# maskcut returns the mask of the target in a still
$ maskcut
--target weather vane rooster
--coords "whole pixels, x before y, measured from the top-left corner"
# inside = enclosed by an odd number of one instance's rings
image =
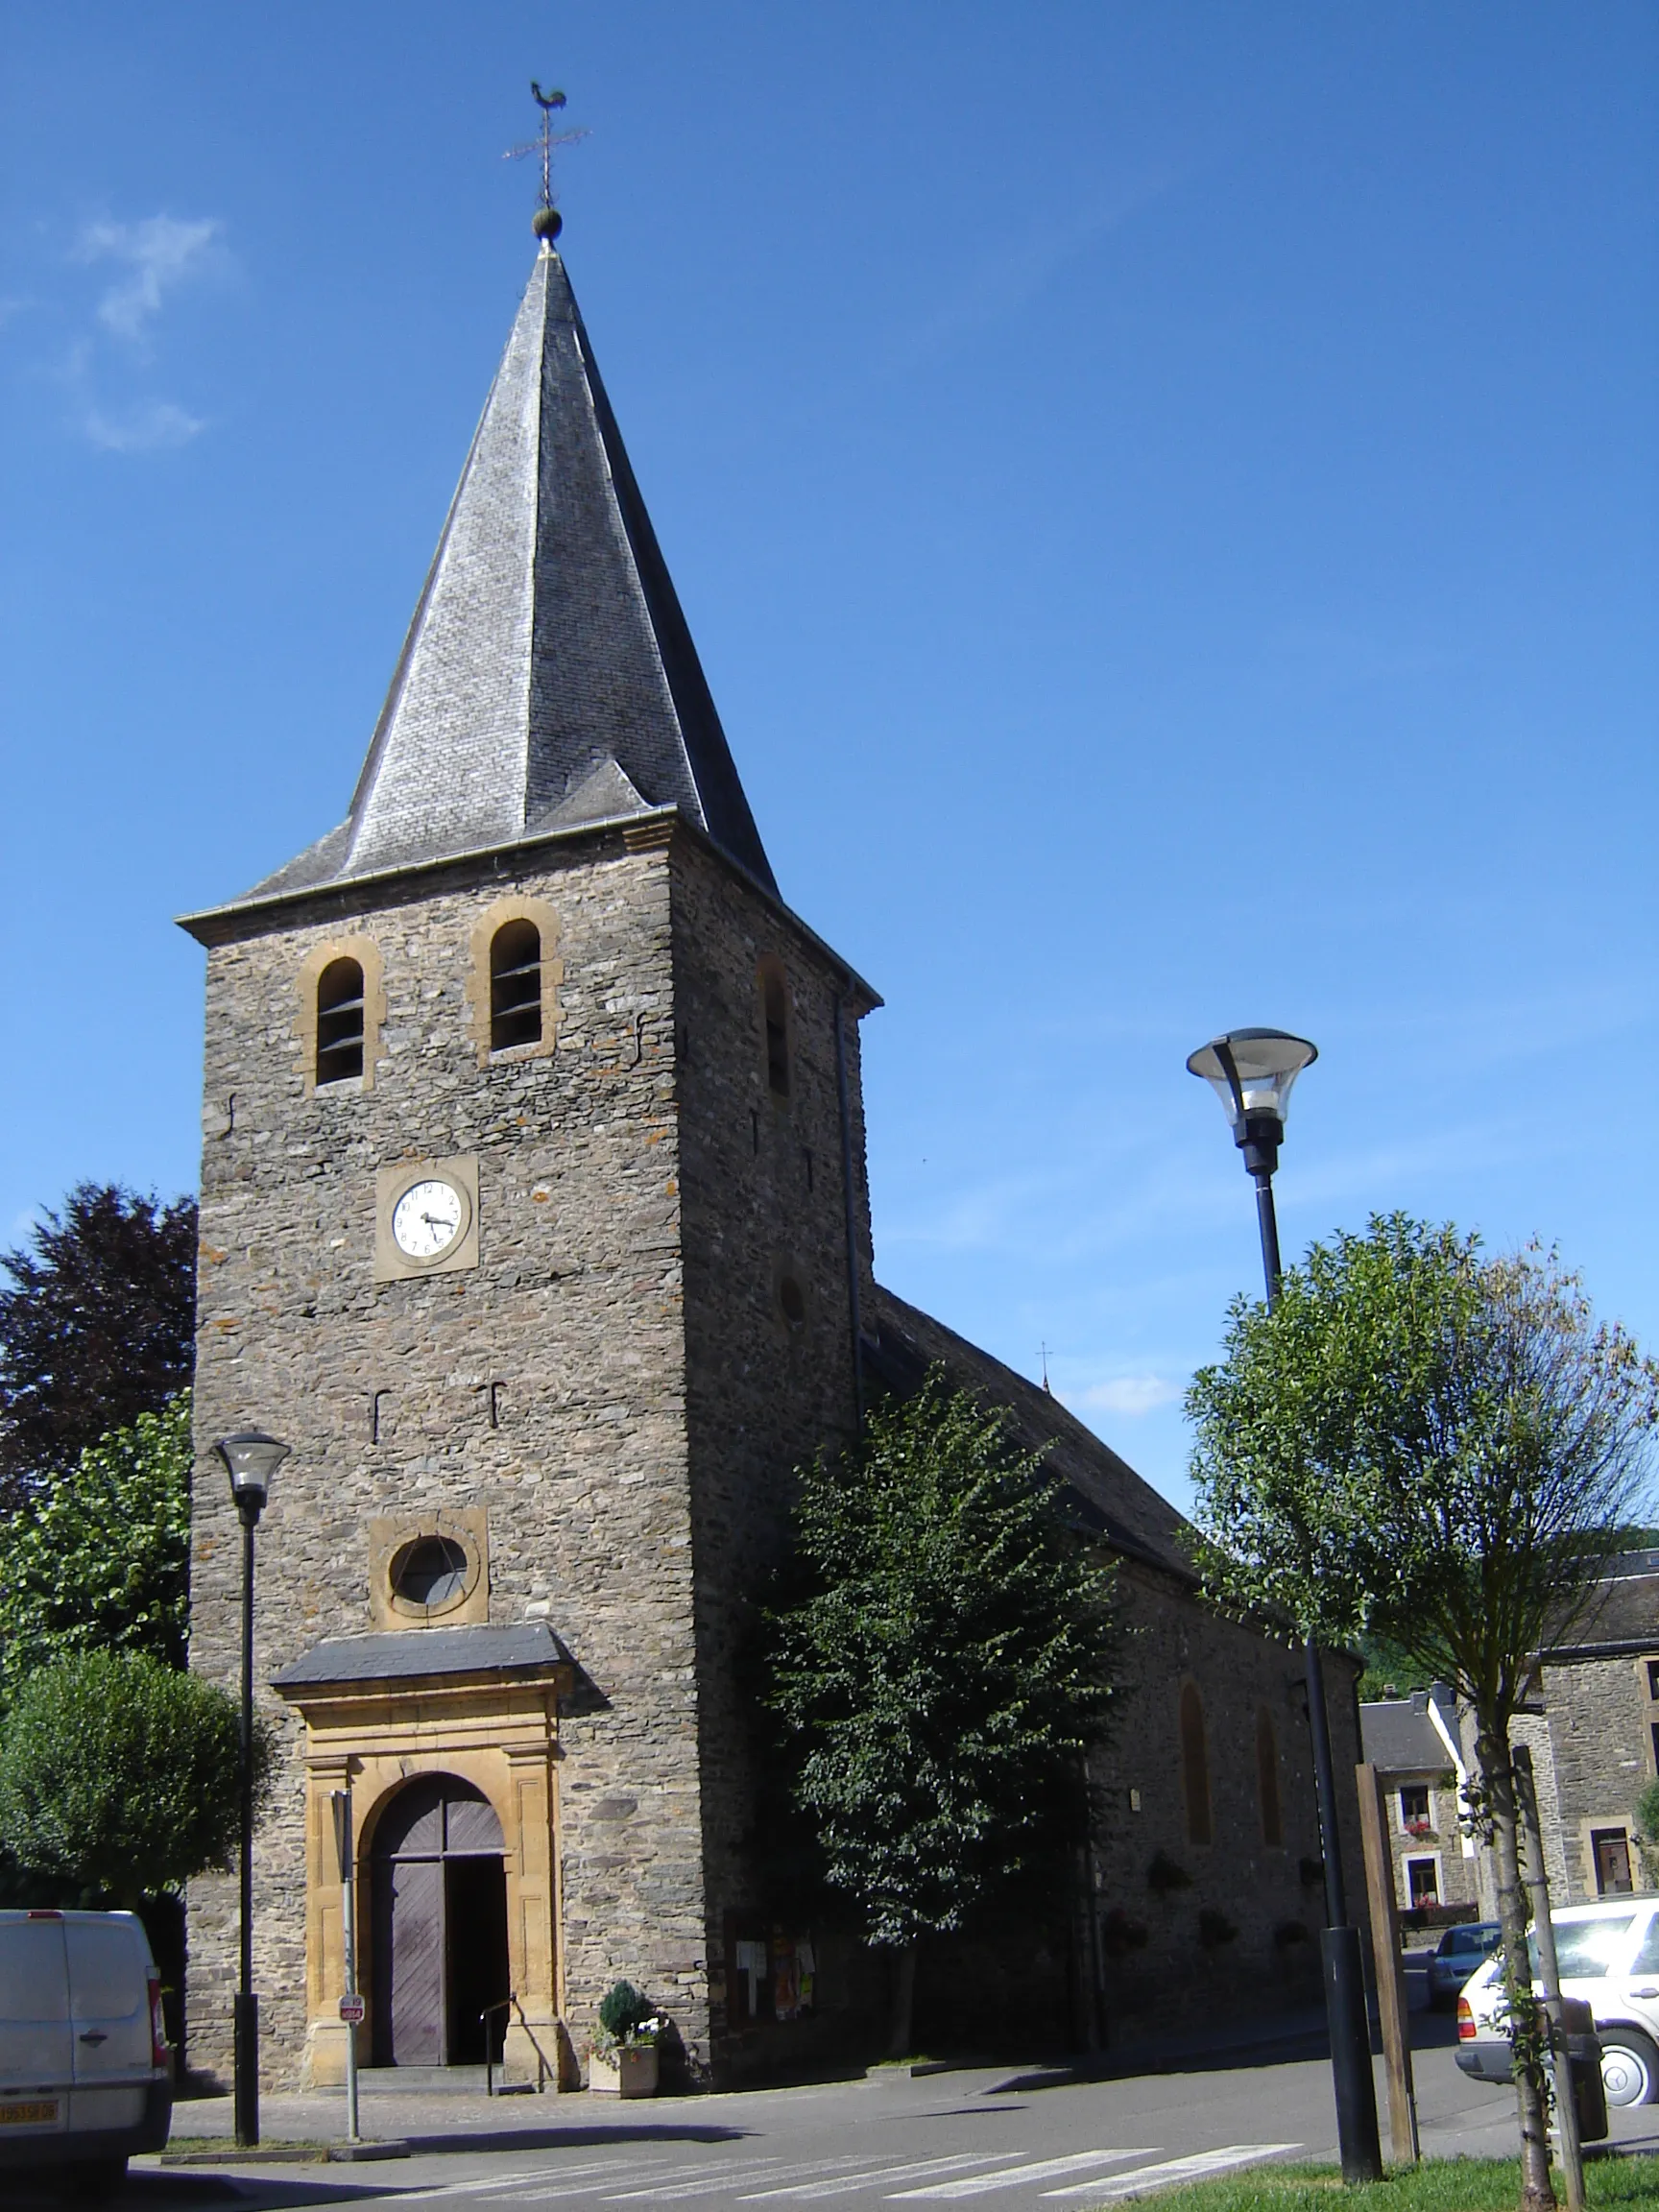
[[[566,107],[566,95],[558,88],[545,93],[534,79],[529,89],[541,111],[541,125],[539,138],[509,149],[502,158],[514,161],[540,153],[541,168],[541,201],[532,224],[536,234],[550,245],[560,232],[563,221],[554,204],[552,190],[552,150],[576,143],[590,134],[586,129],[556,132],[552,129],[553,115]]]

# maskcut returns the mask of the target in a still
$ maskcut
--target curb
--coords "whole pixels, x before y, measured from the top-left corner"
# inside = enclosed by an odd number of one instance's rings
[[[351,2143],[318,2143],[310,2145],[239,2149],[228,2143],[222,2149],[160,2153],[157,2163],[162,2168],[250,2166],[333,2162],[353,2163],[408,2157],[412,2154],[409,2142],[402,2139],[387,2139],[378,2141]]]

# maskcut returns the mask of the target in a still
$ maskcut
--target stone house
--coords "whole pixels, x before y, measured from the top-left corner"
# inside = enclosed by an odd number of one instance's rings
[[[1455,1699],[1446,1685],[1438,1684],[1404,1698],[1366,1702],[1360,1707],[1363,1757],[1377,1768],[1382,1793],[1398,1906],[1407,1911],[1477,1904],[1476,1848],[1459,1827],[1460,1780],[1466,1778]]]
[[[1546,1862],[1554,1902],[1576,1903],[1653,1885],[1653,1871],[1640,1840],[1636,1802],[1659,1776],[1659,1551],[1644,1550],[1615,1558],[1572,1641],[1537,1653],[1510,1741],[1530,1747]],[[1441,1903],[1476,1902],[1482,1919],[1497,1915],[1496,1887],[1489,1851],[1460,1843],[1455,1810],[1458,1778],[1477,1772],[1474,1716],[1439,1685],[1407,1699],[1368,1703],[1361,1708],[1364,1753],[1382,1770],[1391,1808],[1401,1814],[1393,1839],[1402,1906],[1418,1902],[1413,1888],[1436,1881]],[[1419,1827],[1404,1814],[1419,1814],[1426,1801],[1429,1828]],[[1468,1871],[1454,1863],[1453,1845]]]
[[[1553,1896],[1569,1903],[1654,1885],[1639,1840],[1636,1802],[1659,1771],[1659,1551],[1645,1549],[1617,1557],[1572,1642],[1541,1651],[1526,1705],[1512,1734],[1531,1744],[1546,1858]],[[1489,1870],[1483,1870],[1483,1894],[1494,1898]],[[1465,1716],[1464,1738],[1473,1746],[1473,1722]]]
[[[940,1358],[1049,1441],[1083,1515],[1123,1561],[1122,1718],[1094,1781],[1094,1820],[1058,1932],[1005,1929],[941,1963],[936,1986],[967,1988],[983,2020],[1023,2017],[1046,2034],[1302,1994],[1316,1984],[1317,1851],[1300,1669],[1294,1652],[1200,1604],[1170,1507],[1049,1398],[876,1286],[865,1163],[858,1029],[878,994],[781,899],[557,252],[536,260],[345,821],[243,898],[185,919],[207,956],[190,1663],[226,1684],[237,1680],[240,1535],[212,1440],[258,1425],[291,1445],[259,1530],[255,1676],[280,1745],[274,1797],[255,1842],[254,1953],[266,2079],[283,2087],[342,2078],[342,1900],[331,1807],[350,1790],[365,2064],[457,2064],[502,2041],[509,2071],[578,2078],[602,1993],[626,1976],[670,2015],[693,2079],[728,2079],[854,2035],[878,2000],[871,1960],[828,1925],[781,1923],[768,1906],[744,1652],[752,1592],[786,1544],[790,1469],[854,1433],[861,1393]],[[191,1888],[192,2059],[228,2072],[237,1885],[212,1877]],[[1329,1671],[1338,1772],[1357,1753],[1351,1670]]]

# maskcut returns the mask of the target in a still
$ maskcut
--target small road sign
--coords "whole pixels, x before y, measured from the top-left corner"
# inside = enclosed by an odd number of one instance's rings
[[[360,2025],[366,2017],[366,1998],[360,1994],[349,1994],[341,1997],[339,2004],[339,2015],[343,2023],[352,2026]]]

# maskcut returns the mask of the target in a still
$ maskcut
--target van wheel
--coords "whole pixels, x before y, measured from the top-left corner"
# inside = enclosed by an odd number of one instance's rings
[[[1621,2027],[1599,2032],[1602,2049],[1601,2070],[1606,2101],[1610,2106],[1632,2106],[1659,2101],[1659,2052],[1648,2038],[1638,2031]]]
[[[128,2160],[124,2155],[71,2162],[64,2170],[65,2194],[73,2200],[84,2202],[104,2200],[122,2190],[127,2179]]]

